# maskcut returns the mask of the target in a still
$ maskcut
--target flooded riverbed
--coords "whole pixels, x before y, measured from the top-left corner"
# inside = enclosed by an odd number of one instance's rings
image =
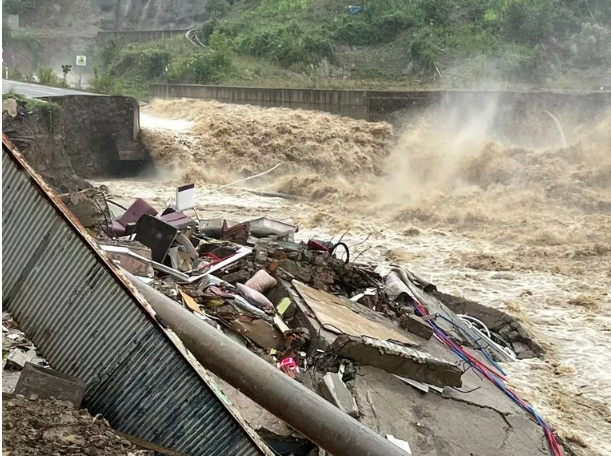
[[[288,168],[272,172],[261,182],[248,182],[253,187],[286,192],[301,187],[299,200],[261,196],[240,188],[214,189],[248,172],[259,172],[279,162],[269,156],[256,160],[257,141],[279,141],[278,150],[303,151],[289,141],[292,136],[315,142],[314,132],[296,135],[291,113],[278,112],[275,134],[283,137],[240,139],[240,147],[250,147],[247,167],[239,165],[240,150],[234,150],[226,170],[218,171],[222,160],[211,159],[218,141],[189,129],[203,120],[195,115],[181,115],[178,103],[168,113],[178,124],[159,123],[160,111],[153,108],[142,120],[148,136],[164,143],[161,170],[172,160],[174,169],[191,173],[162,173],[154,179],[104,181],[114,195],[126,202],[140,196],[162,209],[174,196],[175,186],[189,178],[197,181],[197,212],[200,218],[225,218],[241,221],[265,215],[300,224],[299,239],[343,237],[359,262],[406,264],[443,290],[504,310],[526,324],[547,352],[545,359],[524,360],[506,365],[511,385],[585,455],[611,456],[611,354],[611,137],[606,129],[593,124],[591,132],[567,148],[555,150],[516,149],[482,139],[454,145],[450,156],[445,139],[427,126],[389,142],[385,128],[377,129],[324,114],[324,120],[313,113],[297,113],[308,128],[327,129],[318,149],[309,147],[307,160],[295,160]],[[219,126],[239,116],[255,124],[262,109],[256,108],[246,117],[245,107],[219,107],[215,105],[204,110],[214,109]],[[352,155],[343,171],[339,156],[331,156],[344,145]],[[211,174],[207,156],[215,166]],[[292,159],[286,152],[281,160]]]

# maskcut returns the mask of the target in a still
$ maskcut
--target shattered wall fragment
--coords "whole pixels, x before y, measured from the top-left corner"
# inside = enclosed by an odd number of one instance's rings
[[[330,348],[332,352],[355,361],[360,364],[380,368],[390,373],[438,386],[461,386],[462,371],[459,367],[458,362],[450,362],[436,358],[425,352],[393,343],[365,337],[357,337],[342,335],[337,338]]]

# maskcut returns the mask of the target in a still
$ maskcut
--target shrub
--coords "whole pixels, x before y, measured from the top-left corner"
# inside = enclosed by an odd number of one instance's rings
[[[206,21],[197,32],[198,37],[203,44],[208,44],[209,38],[218,26],[218,21],[214,18]]]
[[[101,75],[97,64],[94,64],[93,68],[94,76],[89,82],[93,91],[97,93],[102,93],[106,94],[119,95],[123,94],[123,85],[122,81],[111,74],[109,70],[105,70]]]
[[[330,41],[321,30],[312,30],[304,31],[301,26],[293,22],[288,24],[276,25],[268,27],[253,29],[239,35],[233,42],[235,49],[238,53],[267,58],[286,67],[296,63],[317,63],[325,57],[330,57],[332,53],[332,46]]]
[[[611,27],[606,27],[596,24],[586,23],[582,25],[581,32],[573,35],[565,44],[569,49],[571,56],[571,61],[583,68],[586,68],[595,65],[603,65],[611,61]]]
[[[449,23],[453,3],[449,0],[420,0],[419,7],[423,14],[423,18],[426,23],[430,25],[445,25]]]
[[[22,14],[27,12],[31,10],[36,6],[37,0],[3,0],[2,5],[3,13],[8,14]]]
[[[139,53],[137,63],[139,70],[139,74],[146,78],[155,78],[163,75],[168,64],[171,56],[170,52],[164,49],[145,49]]]
[[[120,38],[114,38],[106,42],[100,54],[100,58],[102,63],[103,68],[107,69],[117,62],[118,62],[121,56],[122,44]]]
[[[436,72],[441,50],[437,42],[436,36],[426,32],[413,35],[408,45],[408,58],[415,72],[426,74],[432,74]]]
[[[511,0],[507,5],[504,12],[504,17],[501,24],[503,32],[507,39],[514,42],[534,45],[549,41],[554,34],[564,35],[569,34],[578,27],[579,23],[572,10],[568,9],[558,0]]]
[[[38,82],[42,84],[52,86],[58,86],[60,81],[58,76],[56,75],[51,67],[39,66],[36,71]]]
[[[234,68],[230,58],[222,53],[210,51],[205,51],[197,54],[191,58],[188,64],[189,72],[195,83],[204,84],[215,83],[219,83],[225,80],[234,72]]]
[[[541,80],[544,75],[544,73],[540,65],[540,57],[537,49],[521,45],[509,45],[504,47],[499,56],[500,58],[498,65],[499,71],[503,78],[511,82],[537,82]]]
[[[334,27],[332,34],[333,39],[339,41],[354,45],[369,45],[386,43],[394,40],[399,32],[408,28],[416,24],[415,18],[398,13],[394,13],[378,17],[370,17],[365,15],[355,16],[344,16]]]
[[[177,83],[194,82],[192,78],[188,77],[191,75],[189,64],[190,66],[190,58],[177,58],[176,59],[172,59],[168,66],[168,69],[166,73],[166,79],[168,83]]]

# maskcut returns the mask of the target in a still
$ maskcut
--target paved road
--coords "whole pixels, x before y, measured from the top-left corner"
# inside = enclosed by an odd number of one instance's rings
[[[5,93],[12,89],[15,92],[32,98],[71,95],[97,95],[91,93],[78,91],[76,90],[51,87],[36,84],[20,82],[8,80],[2,80],[2,92]]]

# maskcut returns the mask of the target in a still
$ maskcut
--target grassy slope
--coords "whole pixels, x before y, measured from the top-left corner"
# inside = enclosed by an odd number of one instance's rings
[[[123,89],[129,93],[143,94],[149,81],[212,83],[269,86],[349,87],[386,88],[498,86],[504,84],[538,86],[598,87],[609,84],[608,67],[611,60],[611,11],[606,0],[579,2],[568,0],[365,0],[359,14],[349,14],[345,0],[234,0],[232,6],[224,0],[213,0],[210,19],[199,32],[199,36],[209,47],[203,50],[194,47],[181,37],[171,40],[108,50],[101,72],[108,78],[121,79]]]

